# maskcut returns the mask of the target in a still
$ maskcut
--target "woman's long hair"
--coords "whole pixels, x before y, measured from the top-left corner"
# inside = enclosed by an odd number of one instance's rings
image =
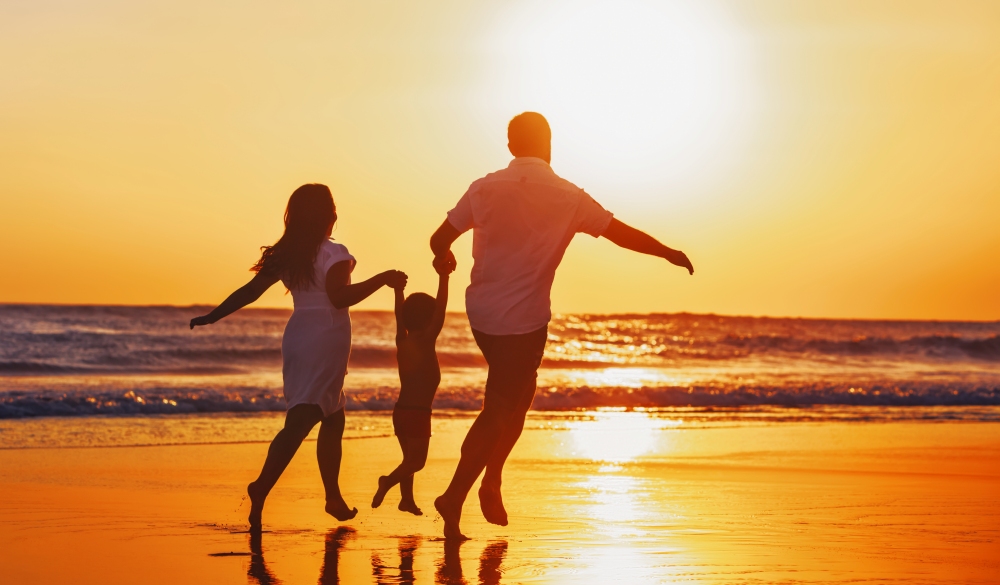
[[[285,229],[281,238],[272,246],[263,246],[261,257],[251,269],[254,273],[263,271],[283,279],[289,289],[308,286],[314,282],[314,263],[320,245],[327,237],[327,230],[337,219],[336,209],[331,192],[327,186],[320,184],[306,184],[295,190],[289,199],[284,216]]]

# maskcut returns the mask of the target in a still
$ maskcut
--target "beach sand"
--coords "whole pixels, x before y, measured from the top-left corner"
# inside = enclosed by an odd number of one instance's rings
[[[564,583],[746,583],[819,582],[996,583],[1000,575],[1000,425],[987,423],[723,422],[693,426],[636,412],[602,412],[575,417],[534,414],[508,465],[503,488],[512,524],[501,528],[483,522],[474,491],[466,505],[462,529],[473,539],[460,545],[443,542],[431,502],[447,484],[471,417],[455,415],[436,418],[428,466],[416,478],[416,497],[427,515],[419,518],[396,511],[397,490],[378,511],[369,507],[378,476],[391,470],[400,458],[392,436],[346,440],[342,485],[346,501],[362,510],[355,520],[342,524],[323,514],[322,488],[314,457],[315,442],[306,442],[269,498],[264,518],[266,531],[256,543],[245,532],[245,485],[257,475],[267,443],[95,448],[0,449],[0,580],[4,583]],[[277,414],[267,422],[279,429],[282,419]]]

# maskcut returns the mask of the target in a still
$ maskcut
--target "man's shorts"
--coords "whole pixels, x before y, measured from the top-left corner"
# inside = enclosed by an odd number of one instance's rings
[[[403,406],[397,404],[394,408],[392,417],[394,430],[394,434],[399,437],[429,438],[431,435],[431,408],[426,408]]]
[[[529,408],[535,392],[538,369],[541,363],[547,338],[547,325],[537,330],[526,334],[510,335],[491,335],[473,329],[473,335],[489,366],[484,403],[484,407],[497,407],[519,411],[525,411]]]

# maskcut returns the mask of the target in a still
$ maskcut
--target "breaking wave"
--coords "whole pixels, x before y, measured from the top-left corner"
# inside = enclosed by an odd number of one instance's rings
[[[706,386],[688,387],[587,387],[539,389],[532,406],[537,411],[566,411],[613,407],[626,408],[774,406],[801,408],[819,406],[1000,406],[1000,387],[952,387],[913,384],[905,386],[861,388],[817,385],[810,387],[737,387],[727,388]],[[154,390],[111,392],[10,392],[0,395],[0,419],[49,416],[126,415],[210,413],[276,412],[285,411],[285,403],[280,390],[256,388],[232,388],[224,391],[174,388]],[[348,410],[390,411],[397,397],[397,389],[385,387],[348,391]],[[436,395],[434,408],[476,411],[482,407],[482,390],[478,388],[443,388]]]

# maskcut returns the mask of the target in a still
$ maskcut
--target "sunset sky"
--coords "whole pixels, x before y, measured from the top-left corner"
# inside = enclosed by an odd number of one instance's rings
[[[546,114],[554,131],[552,166],[623,220],[690,254],[696,275],[581,234],[569,248],[552,293],[556,312],[713,312],[727,314],[873,318],[1000,319],[1000,2],[743,1],[369,2],[18,1],[0,3],[0,246],[9,251],[0,284],[0,302],[150,304],[216,303],[245,281],[262,245],[278,239],[286,197],[302,182],[323,182],[332,188],[341,218],[334,236],[358,257],[357,279],[394,267],[408,272],[412,290],[434,290],[428,238],[473,179],[507,165],[506,122],[528,109]],[[471,236],[458,241],[459,269],[452,286],[453,309],[460,310],[471,263]],[[259,304],[290,307],[291,298],[275,286]],[[390,308],[392,296],[384,290],[360,308]]]

